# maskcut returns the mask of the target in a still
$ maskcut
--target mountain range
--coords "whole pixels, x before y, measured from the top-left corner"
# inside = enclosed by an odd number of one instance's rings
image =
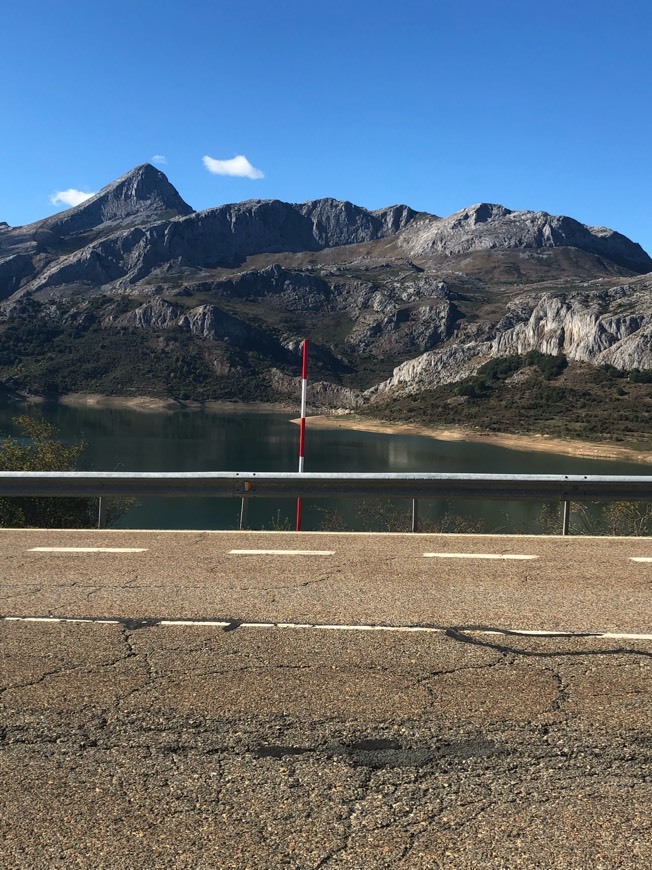
[[[151,394],[186,399],[278,400],[295,394],[299,343],[305,336],[311,340],[313,377],[319,380],[312,399],[322,405],[357,407],[386,402],[389,396],[412,395],[473,377],[490,361],[534,352],[626,372],[652,370],[652,259],[639,245],[613,230],[542,212],[513,211],[501,205],[480,203],[444,218],[397,205],[373,211],[331,198],[295,204],[272,200],[251,200],[194,212],[160,171],[147,164],[132,170],[78,206],[20,228],[0,223],[0,379],[8,391],[51,394],[88,391],[127,395]]]

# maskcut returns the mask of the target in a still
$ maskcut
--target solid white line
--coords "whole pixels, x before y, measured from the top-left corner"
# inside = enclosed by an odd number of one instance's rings
[[[652,561],[652,557],[630,557],[631,560],[635,562],[642,563],[651,563]]]
[[[85,618],[61,617],[15,617],[8,616],[2,617],[2,621],[11,622],[57,623],[75,623],[98,624],[116,625],[120,624],[120,620]]]
[[[350,624],[342,624],[251,622],[169,619],[151,623],[151,627],[161,626],[168,627],[209,627],[226,628],[232,625],[237,628],[254,629],[283,629],[329,631],[349,631],[403,633],[444,634],[450,630],[444,627],[424,626],[406,626]],[[622,632],[539,630],[523,629],[465,629],[461,627],[455,630],[464,635],[545,637],[575,639],[600,639],[652,641],[652,633],[630,633]],[[25,622],[87,624],[97,623],[115,625],[122,624],[122,620],[64,617],[28,617],[6,616],[0,618],[0,622]]]
[[[648,634],[623,634],[617,633],[605,632],[600,635],[601,637],[609,639],[617,639],[648,640],[652,639],[652,635]]]
[[[333,555],[335,551],[318,550],[272,549],[235,549],[229,551],[229,554],[240,555],[294,555],[317,556],[322,556]]]
[[[183,620],[179,619],[177,620],[161,620],[158,624],[164,626],[191,626],[189,627],[198,626],[207,626],[223,628],[228,627],[231,623],[223,621],[212,621],[208,620],[204,621],[196,620]]]
[[[445,558],[468,559],[483,559],[506,560],[528,560],[539,559],[538,555],[502,554],[459,553],[437,552],[427,552],[422,555],[427,558]]]
[[[148,551],[148,548],[123,548],[101,547],[35,547],[26,551],[30,552],[52,552],[75,553],[132,553]]]
[[[358,624],[354,625],[340,624],[304,624],[282,623],[259,624],[257,623],[242,623],[241,627],[252,628],[264,627],[292,629],[310,629],[330,631],[352,631],[371,632],[382,631],[402,633],[419,633],[442,634],[448,629],[428,626],[397,626],[375,625],[364,625]]]

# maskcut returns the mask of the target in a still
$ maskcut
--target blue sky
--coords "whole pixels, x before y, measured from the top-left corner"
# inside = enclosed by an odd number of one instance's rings
[[[0,65],[0,219],[19,226],[65,208],[65,196],[53,205],[55,194],[71,190],[92,193],[135,166],[154,159],[183,197],[196,209],[249,198],[276,198],[295,202],[329,195],[371,208],[402,202],[442,216],[479,201],[573,216],[586,223],[607,225],[633,238],[652,253],[650,146],[652,138],[650,37],[652,33],[652,6],[642,0],[620,2],[493,0],[375,0],[252,0],[240,3],[202,0],[113,0],[105,4],[84,0],[25,0],[3,5]],[[237,156],[245,158],[233,170],[256,176],[218,174]]]

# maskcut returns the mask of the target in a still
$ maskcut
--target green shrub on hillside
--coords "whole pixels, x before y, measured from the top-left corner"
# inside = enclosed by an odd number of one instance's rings
[[[634,383],[646,383],[644,384],[652,383],[652,370],[640,370],[635,368],[629,372],[629,380]]]
[[[75,469],[79,458],[85,447],[83,442],[73,445],[66,445],[57,439],[54,427],[41,418],[24,415],[16,418],[14,422],[22,437],[7,437],[0,445],[0,471],[66,471]],[[96,505],[96,500],[84,499],[27,497],[2,497],[0,501],[0,525],[4,527],[82,527],[92,525],[91,514],[91,502]]]
[[[477,377],[490,381],[506,380],[509,376],[526,367],[534,367],[538,368],[545,380],[550,380],[562,373],[568,365],[568,361],[564,354],[551,355],[542,353],[536,350],[532,350],[524,354],[516,354],[491,360],[479,368],[477,373]]]
[[[648,441],[652,432],[652,393],[645,377],[626,380],[587,363],[573,362],[570,366],[563,356],[548,357],[537,352],[492,361],[479,369],[477,373],[461,381],[441,385],[418,393],[389,395],[359,410],[360,413],[391,421],[407,422],[434,426],[457,425],[490,431],[532,433],[568,438],[606,439],[620,441]],[[533,363],[544,376],[512,381],[509,374]]]
[[[20,437],[5,437],[0,443],[0,471],[72,471],[77,469],[78,462],[86,446],[83,441],[68,446],[58,438],[56,428],[39,416],[22,415],[14,419],[13,423],[20,433]],[[65,528],[88,528],[97,525],[98,498],[36,497],[0,497],[0,527]],[[135,503],[133,499],[108,499],[107,522],[114,520]]]

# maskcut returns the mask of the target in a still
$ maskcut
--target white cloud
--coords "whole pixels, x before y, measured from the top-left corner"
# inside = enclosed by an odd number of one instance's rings
[[[168,163],[167,158],[163,155],[159,154],[155,154],[151,159],[153,163],[161,164],[164,165]]]
[[[60,204],[64,204],[71,207],[75,207],[96,194],[93,192],[85,192],[71,188],[71,189],[60,191],[50,197],[50,202],[55,205]]]
[[[203,156],[203,163],[206,169],[213,174],[242,177],[246,177],[252,179],[259,179],[264,177],[264,173],[255,167],[243,155],[239,155],[231,159],[225,160],[218,160],[208,156]]]

